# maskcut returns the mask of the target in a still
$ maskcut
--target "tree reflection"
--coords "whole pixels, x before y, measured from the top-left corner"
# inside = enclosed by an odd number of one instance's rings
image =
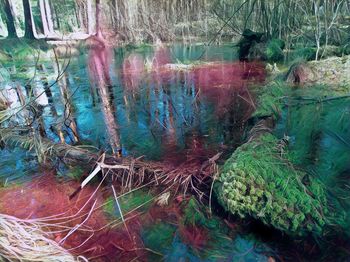
[[[110,70],[111,58],[113,53],[107,46],[101,38],[91,37],[89,41],[90,41],[89,65],[89,74],[93,85],[97,88],[98,94],[101,99],[101,105],[109,138],[109,143],[114,154],[121,154],[121,144],[119,136],[119,127],[116,121],[115,112],[113,89],[109,71]]]
[[[63,124],[72,131],[73,137],[73,141],[75,142],[79,142],[79,138],[77,126],[74,116],[74,109],[72,105],[71,98],[70,87],[69,89],[70,83],[68,73],[68,72],[63,73],[63,77],[59,80],[58,84],[59,84],[62,101],[64,105],[64,115]],[[59,132],[61,142],[65,142],[65,140],[61,129]]]

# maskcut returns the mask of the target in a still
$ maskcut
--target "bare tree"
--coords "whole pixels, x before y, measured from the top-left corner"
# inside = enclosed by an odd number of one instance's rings
[[[34,25],[33,21],[32,12],[29,0],[22,0],[24,12],[25,22],[25,33],[24,37],[30,39],[35,39],[34,29]]]
[[[2,5],[4,10],[5,16],[5,21],[7,28],[8,34],[8,38],[16,38],[18,37],[15,26],[14,14],[13,16],[10,0],[1,0],[1,7]]]
[[[54,33],[53,22],[52,17],[50,3],[49,5],[49,0],[39,0],[39,2],[41,17],[43,28],[43,32],[45,36],[49,36],[53,34]]]
[[[87,24],[88,34],[91,35],[92,35],[93,31],[92,25],[93,27],[92,20],[92,4],[91,0],[87,0],[87,4],[86,2],[87,8],[87,22],[88,26]]]

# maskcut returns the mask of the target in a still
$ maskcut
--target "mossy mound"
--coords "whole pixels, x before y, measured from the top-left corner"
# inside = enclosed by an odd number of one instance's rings
[[[311,177],[306,173],[295,168],[291,162],[288,150],[283,140],[279,140],[271,134],[264,134],[258,138],[238,148],[232,156],[225,164],[222,169],[221,174],[216,185],[216,191],[219,201],[225,209],[242,217],[252,217],[260,220],[267,225],[272,226],[282,231],[292,235],[306,235],[310,233],[321,235],[326,227],[335,221],[334,216],[327,199],[327,193],[321,183],[316,179]]]
[[[285,95],[289,90],[282,84],[278,82],[275,82],[261,88],[259,91],[260,94],[257,109],[252,116],[256,118],[272,117],[276,120],[278,119],[282,111],[283,107],[283,102]]]
[[[292,235],[306,235],[310,232],[314,235],[323,235],[329,226],[347,233],[350,202],[347,197],[349,193],[350,147],[349,137],[350,127],[348,119],[349,111],[349,86],[336,85],[290,86],[282,82],[274,82],[260,89],[257,110],[253,116],[256,119],[273,119],[276,125],[272,134],[266,133],[268,128],[258,129],[263,133],[260,137],[254,134],[249,142],[238,149],[226,163],[223,168],[216,189],[220,203],[229,211],[242,217],[253,217],[262,221],[266,224]],[[256,127],[260,128],[261,120]]]
[[[266,52],[265,50],[267,60],[272,62],[276,62],[281,61],[284,59],[284,53],[283,51],[285,47],[285,42],[280,39],[272,39],[267,43]]]

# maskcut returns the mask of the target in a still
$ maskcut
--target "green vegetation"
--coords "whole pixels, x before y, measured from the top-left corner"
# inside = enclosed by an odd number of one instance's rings
[[[293,87],[277,81],[267,85],[259,90],[259,97],[257,109],[253,116],[258,119],[272,117],[277,124],[273,134],[266,133],[251,140],[236,150],[222,168],[219,181],[216,185],[216,193],[221,204],[229,211],[242,217],[253,217],[260,220],[266,224],[292,235],[306,235],[310,233],[319,236],[326,232],[327,227],[338,225],[346,231],[347,211],[350,204],[346,200],[347,188],[350,184],[346,180],[350,166],[350,144],[349,107],[349,85],[315,85],[311,87]]]
[[[106,199],[104,207],[104,211],[108,214],[114,217],[119,217],[123,216],[129,212],[133,212],[136,208],[138,212],[143,210],[147,210],[150,206],[152,203],[153,196],[148,192],[143,190],[137,190],[131,193],[128,193],[120,197],[118,197],[118,203],[116,203],[116,201],[114,197],[110,197]],[[119,209],[119,208],[119,206],[122,213],[121,215]]]
[[[290,234],[303,235],[308,233],[321,234],[327,225],[331,225],[335,222],[334,215],[328,207],[327,194],[321,182],[316,179],[308,177],[306,173],[298,170],[292,163],[290,159],[290,153],[287,148],[283,147],[282,142],[270,134],[266,134],[253,141],[246,144],[240,147],[225,164],[222,170],[216,190],[220,201],[226,209],[243,218],[249,216],[253,217],[260,220],[265,223]]]
[[[283,40],[279,39],[272,39],[267,43],[266,52],[266,56],[268,61],[278,62],[279,61],[283,61],[284,57],[284,55],[283,51],[285,47],[285,44]]]
[[[288,91],[282,83],[278,82],[275,82],[263,87],[259,91],[259,95],[260,93],[257,109],[254,113],[252,117],[261,118],[272,116],[276,121],[282,113],[283,107],[283,101]]]
[[[47,60],[53,58],[53,53],[54,52],[50,53],[50,45],[45,42],[47,41],[41,40],[34,40],[20,39],[22,40],[14,39],[2,39],[0,47],[0,62],[5,64],[11,61],[15,63],[20,66],[23,65],[34,65],[36,61],[42,61]]]

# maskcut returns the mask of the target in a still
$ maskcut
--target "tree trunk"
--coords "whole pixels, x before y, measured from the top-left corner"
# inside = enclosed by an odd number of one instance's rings
[[[100,20],[101,5],[100,0],[96,0],[96,35],[98,38],[102,38],[102,33],[101,29]]]
[[[47,18],[45,9],[45,5],[44,0],[39,0],[40,11],[42,23],[43,29],[43,33],[46,37],[47,36],[49,35],[49,31],[47,22]]]
[[[31,6],[30,5],[29,0],[22,0],[23,4],[24,11],[25,25],[25,33],[24,37],[30,39],[35,39],[34,30],[34,26],[32,16]]]
[[[91,17],[92,11],[92,5],[91,0],[87,0],[87,20],[88,34],[91,35],[92,35],[93,31],[92,24],[92,15]]]
[[[51,12],[51,8],[49,3],[48,0],[39,0],[40,10],[43,27],[43,32],[45,36],[49,36],[53,34],[54,33],[52,16]]]
[[[12,12],[11,7],[9,0],[1,0],[1,3],[4,9],[5,15],[6,15],[5,20],[8,32],[8,38],[16,38],[18,37],[17,34],[14,21],[14,17]]]
[[[49,32],[52,34],[54,33],[54,29],[52,16],[51,9],[50,5],[49,0],[44,0],[46,15],[47,23]]]

